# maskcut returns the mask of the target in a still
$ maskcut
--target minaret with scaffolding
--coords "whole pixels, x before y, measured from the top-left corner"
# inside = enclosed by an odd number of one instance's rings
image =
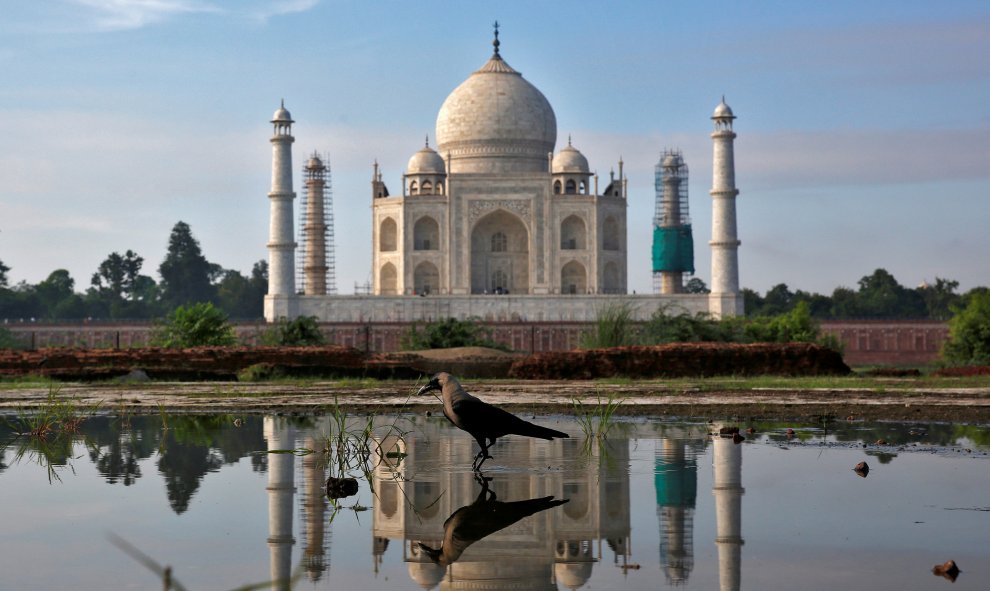
[[[688,204],[688,168],[679,150],[665,150],[655,168],[655,181],[656,201],[654,223],[652,260],[653,264],[653,292],[660,294],[675,294],[684,292],[683,274],[694,274],[693,239]]]
[[[300,288],[304,295],[336,295],[332,194],[329,161],[327,157],[321,158],[315,151],[303,166],[303,194],[300,212],[300,243],[303,254],[303,263],[298,271]]]

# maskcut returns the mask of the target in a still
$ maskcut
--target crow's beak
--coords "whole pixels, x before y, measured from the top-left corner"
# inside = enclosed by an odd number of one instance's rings
[[[438,382],[434,381],[430,381],[425,385],[418,390],[417,395],[422,395],[427,393],[433,390],[439,390],[440,388]]]

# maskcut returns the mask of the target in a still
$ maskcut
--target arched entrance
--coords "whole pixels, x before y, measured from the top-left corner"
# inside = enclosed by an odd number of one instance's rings
[[[519,218],[503,210],[497,210],[478,220],[471,232],[471,292],[476,294],[481,293],[506,293],[525,294],[529,292],[529,238],[527,229]]]
[[[422,262],[414,269],[414,289],[417,294],[427,295],[439,292],[439,272],[436,266],[429,262]]]

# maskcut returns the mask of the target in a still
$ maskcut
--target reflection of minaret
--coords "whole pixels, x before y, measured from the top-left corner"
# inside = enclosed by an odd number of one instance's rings
[[[268,456],[268,484],[267,488],[269,500],[269,533],[268,542],[270,550],[270,576],[273,582],[271,587],[276,590],[287,590],[291,588],[292,547],[295,542],[292,534],[294,485],[294,456],[290,453],[275,453]],[[293,449],[294,430],[281,418],[266,415],[264,422],[264,435],[267,442],[269,451]]]
[[[314,582],[319,581],[327,568],[325,557],[326,551],[324,539],[324,519],[326,510],[325,495],[325,468],[326,454],[322,452],[315,452],[304,457],[302,461],[304,482],[301,502],[303,511],[303,518],[305,547],[303,553],[303,567],[309,579]],[[305,448],[312,450],[321,449],[322,445],[313,435],[306,439]]]
[[[713,443],[713,466],[714,470],[713,489],[716,505],[716,525],[717,533],[716,542],[718,550],[720,587],[721,591],[738,591],[740,587],[741,548],[744,542],[741,536],[741,503],[744,492],[741,481],[742,446],[730,437],[722,437],[715,435]]]
[[[695,450],[684,440],[663,437],[656,452],[655,469],[655,485],[657,500],[657,511],[660,524],[660,562],[668,584],[685,584],[693,568],[693,523],[697,486],[697,467]]]

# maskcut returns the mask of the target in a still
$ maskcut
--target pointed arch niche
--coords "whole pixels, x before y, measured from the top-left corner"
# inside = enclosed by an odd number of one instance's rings
[[[470,257],[471,293],[505,293],[524,294],[529,293],[529,232],[520,217],[500,209],[486,215],[477,221],[471,232],[471,252]],[[501,286],[495,284],[505,281]]]

